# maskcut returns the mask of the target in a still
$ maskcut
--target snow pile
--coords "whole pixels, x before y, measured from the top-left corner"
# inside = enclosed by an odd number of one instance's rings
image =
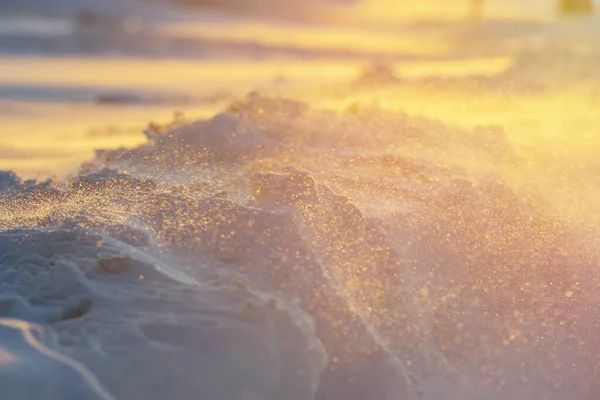
[[[38,324],[52,338],[45,345],[68,358],[65,374],[79,374],[76,382],[89,389],[92,375],[114,398],[293,399],[565,399],[591,399],[597,388],[596,371],[599,359],[594,340],[598,277],[592,244],[549,206],[530,194],[515,190],[503,172],[519,161],[501,129],[485,128],[469,131],[431,120],[355,105],[342,113],[314,110],[304,103],[253,94],[212,118],[191,123],[178,120],[167,126],[148,127],[148,143],[132,150],[103,150],[81,169],[81,175],[66,182],[22,183],[11,173],[2,174],[0,234],[0,316]],[[27,359],[29,349],[2,335],[0,344],[14,360]],[[78,395],[79,387],[58,386],[62,397]],[[48,375],[47,364],[36,364],[31,373]]]

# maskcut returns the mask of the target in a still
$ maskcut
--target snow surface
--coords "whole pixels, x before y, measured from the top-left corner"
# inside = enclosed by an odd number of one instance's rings
[[[547,25],[498,21],[437,27],[465,45],[455,52],[459,74],[426,73],[410,77],[391,64],[376,62],[350,81],[310,89],[302,79],[284,79],[240,97],[237,93],[218,98],[221,110],[191,121],[178,114],[170,124],[151,124],[133,147],[100,149],[70,177],[28,181],[9,170],[0,173],[0,398],[9,400],[50,399],[351,400],[564,400],[595,400],[600,389],[598,332],[600,275],[598,271],[599,182],[596,163],[598,122],[594,106],[598,100],[600,47],[591,37],[597,30],[593,20]],[[76,87],[77,100],[98,101],[101,95],[122,121],[134,102],[145,116],[157,102],[171,106],[171,92],[149,90],[158,75],[139,76],[138,87],[120,91],[122,82],[106,80],[109,93],[82,86],[77,76],[58,85],[59,97],[35,69],[24,71],[54,99],[71,95],[69,84]],[[464,74],[464,56],[507,56],[509,66],[484,74]],[[8,102],[0,108],[2,117],[34,119],[56,109]],[[0,155],[34,159],[63,148],[66,141],[18,153],[5,136]],[[40,96],[36,88],[3,87],[25,98]],[[41,63],[53,74],[74,59]],[[374,97],[393,98],[401,104],[383,105],[363,100]],[[108,138],[122,134],[119,127],[95,134]],[[87,110],[97,118],[107,112],[95,105]],[[203,96],[201,91],[180,97],[187,101]],[[425,21],[414,29],[431,30]],[[113,10],[111,3],[92,3]]]
[[[57,385],[61,398],[76,398],[84,387],[99,396],[120,398],[287,399],[483,399],[592,399],[597,387],[595,369],[599,361],[595,343],[597,257],[575,230],[535,198],[524,197],[500,177],[500,167],[515,157],[501,131],[465,131],[438,122],[372,109],[353,109],[342,115],[315,110],[303,103],[253,94],[211,119],[147,129],[148,143],[135,149],[98,151],[97,158],[83,166],[80,175],[68,182],[22,182],[13,174],[3,173],[0,246],[1,308],[4,318],[20,318],[19,329],[49,332],[48,346],[68,358],[60,359],[2,337],[4,352],[19,363],[31,353],[48,360],[30,366],[34,374],[47,374],[46,363],[62,362],[78,385]],[[484,155],[491,166],[487,173],[442,162],[455,152]]]

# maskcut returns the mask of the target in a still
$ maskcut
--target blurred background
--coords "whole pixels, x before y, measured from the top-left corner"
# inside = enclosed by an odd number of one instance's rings
[[[596,77],[593,66],[600,21],[593,13],[600,5],[584,0],[133,0],[0,0],[0,117],[4,125],[0,139],[0,169],[11,169],[28,178],[71,173],[98,148],[138,145],[145,140],[141,132],[149,122],[168,122],[175,112],[190,118],[210,115],[251,90],[272,92],[305,100],[313,107],[341,108],[354,101],[378,98],[379,104],[467,125],[490,122],[513,128],[513,133],[532,125],[531,117],[518,118],[512,109],[509,120],[497,101],[508,101],[523,93],[569,84],[571,88]],[[459,112],[471,102],[488,105],[487,111]],[[565,105],[548,101],[540,112],[554,114]],[[494,98],[482,103],[483,93]]]

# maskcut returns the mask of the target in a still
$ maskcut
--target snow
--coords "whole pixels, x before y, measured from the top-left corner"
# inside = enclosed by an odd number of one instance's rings
[[[333,52],[332,61],[312,52],[307,60],[279,60],[278,50],[261,60],[234,57],[181,60],[178,51],[154,60],[136,55],[75,54],[70,57],[4,55],[0,80],[0,115],[4,116],[0,181],[0,385],[7,400],[44,398],[256,400],[443,400],[593,399],[600,386],[598,379],[598,225],[600,218],[597,158],[598,42],[590,38],[597,28],[590,22],[542,22],[505,21],[418,23],[407,32],[443,33],[453,52],[448,59],[367,59]]]

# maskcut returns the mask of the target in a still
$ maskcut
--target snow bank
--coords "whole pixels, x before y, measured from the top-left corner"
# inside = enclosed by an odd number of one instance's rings
[[[104,150],[82,168],[79,176],[66,182],[22,183],[11,173],[2,174],[0,234],[0,316],[39,324],[56,338],[46,346],[83,365],[115,398],[292,399],[441,399],[471,399],[590,398],[597,388],[595,369],[598,363],[593,324],[597,317],[596,260],[591,244],[548,205],[530,194],[516,190],[504,176],[505,167],[519,162],[501,129],[486,128],[470,131],[431,120],[356,105],[341,113],[314,110],[304,103],[253,94],[209,120],[148,127],[148,143],[132,150]],[[16,360],[22,357],[2,335],[0,343]]]

